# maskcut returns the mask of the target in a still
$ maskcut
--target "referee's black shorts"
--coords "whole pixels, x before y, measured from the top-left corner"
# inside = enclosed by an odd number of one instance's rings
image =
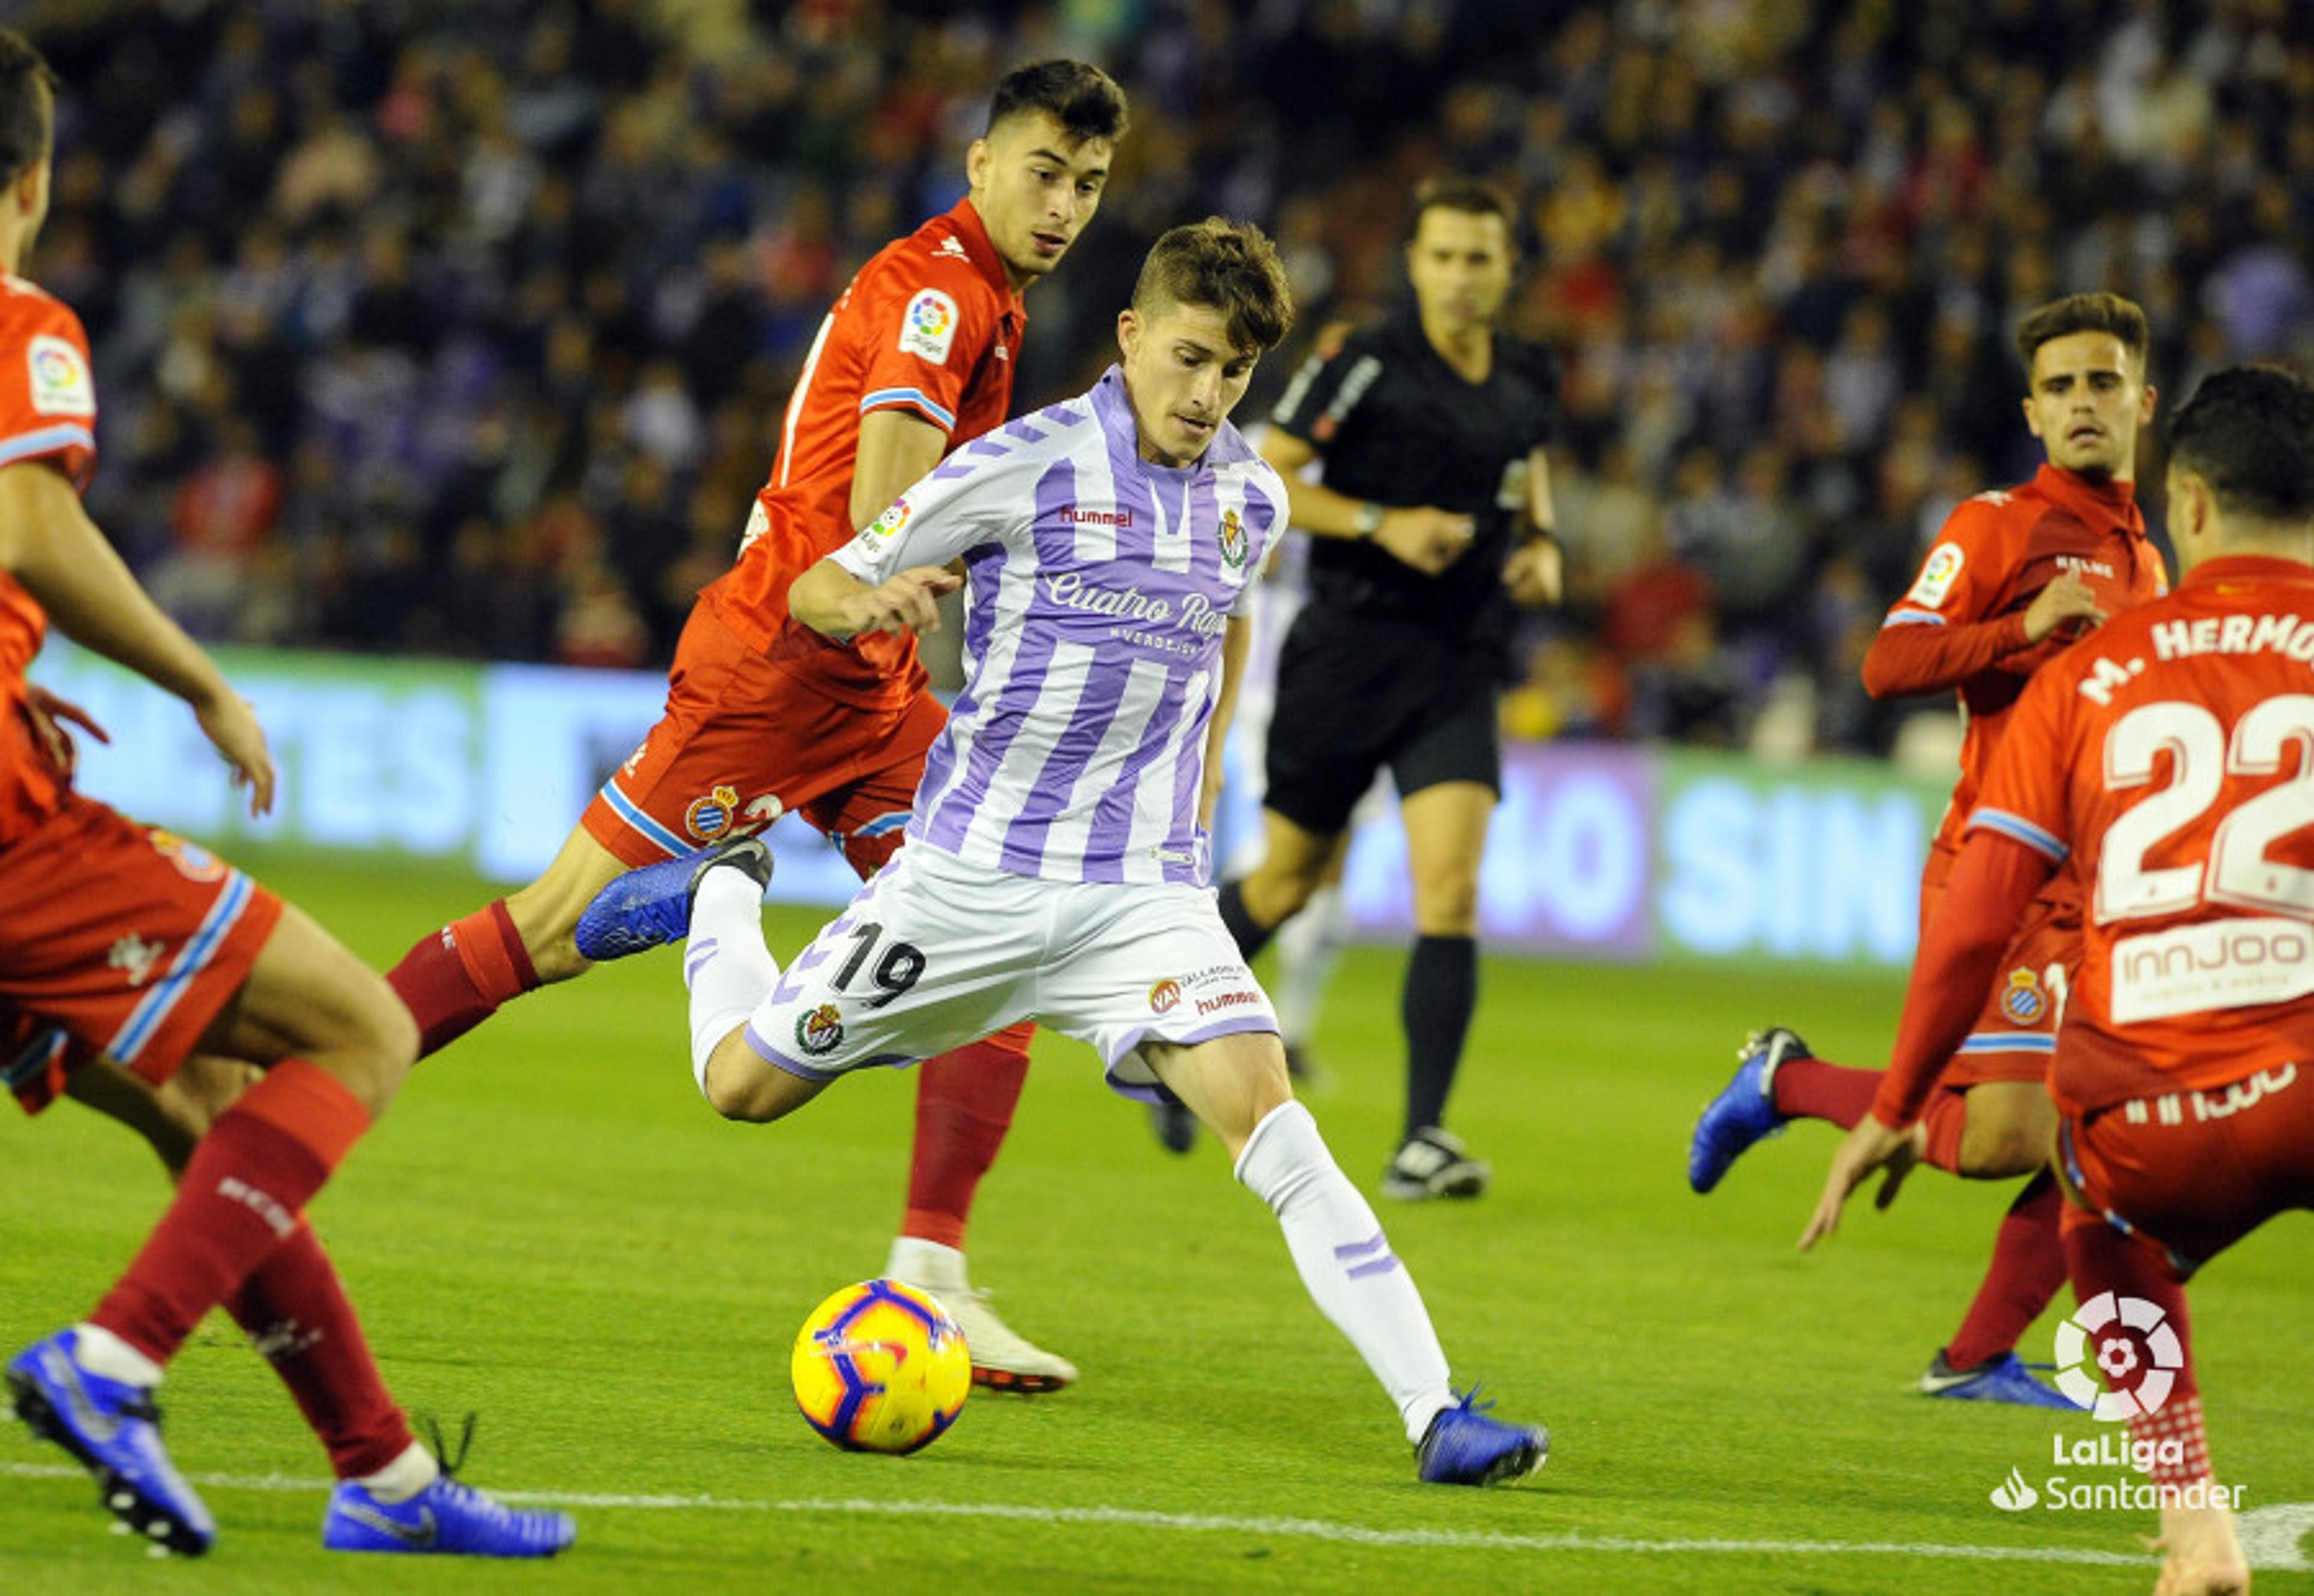
[[[1454,781],[1475,782],[1500,793],[1499,649],[1402,623],[1337,616],[1312,604],[1295,616],[1281,650],[1267,752],[1267,807],[1312,834],[1339,833],[1380,769],[1389,768],[1401,798],[1430,786]]]

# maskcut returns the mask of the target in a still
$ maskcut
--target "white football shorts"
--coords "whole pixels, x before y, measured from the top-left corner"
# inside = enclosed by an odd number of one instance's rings
[[[1147,1101],[1157,1098],[1155,1075],[1135,1050],[1145,1038],[1189,1045],[1239,1032],[1277,1031],[1275,1012],[1223,924],[1211,890],[1188,885],[1051,882],[969,863],[919,841],[901,849],[795,959],[746,1025],[746,1041],[766,1062],[805,1079],[823,1081],[858,1068],[914,1064],[1029,1018],[1091,1045],[1102,1057],[1111,1089]]]

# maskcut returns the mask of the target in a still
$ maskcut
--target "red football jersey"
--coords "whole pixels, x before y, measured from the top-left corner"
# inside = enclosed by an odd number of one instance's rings
[[[850,498],[861,417],[879,409],[905,409],[946,430],[952,448],[991,430],[1006,419],[1026,312],[980,219],[967,199],[878,252],[855,277],[819,329],[783,418],[780,445],[769,481],[759,494],[737,565],[705,591],[735,630],[827,696],[866,709],[893,708],[922,688],[914,638],[872,634],[839,647],[792,622],[787,613],[787,588],[811,565],[853,537]]]
[[[2062,1108],[2078,1114],[2128,1099],[2224,1084],[2285,1063],[2314,1068],[2314,569],[2290,560],[2235,555],[2204,562],[2167,598],[2113,620],[2035,678],[2018,704],[1968,826],[1996,831],[2062,862],[2086,904],[2084,952],[2058,1043],[2051,1085]]]
[[[2022,644],[2021,614],[2051,581],[2069,571],[2089,586],[2108,617],[2144,603],[2167,590],[2159,552],[2148,542],[2130,482],[2094,483],[2045,463],[2032,480],[2010,489],[1983,493],[1959,506],[1947,519],[1911,589],[1890,609],[1883,629],[1919,626],[1954,628],[2017,617],[2014,644],[1987,649],[1988,661],[1961,680],[1956,688],[1967,718],[1959,778],[1933,845],[1939,854],[1952,854],[2017,699],[2033,671],[2070,642],[2064,628],[2029,648]]]
[[[0,273],[0,468],[28,462],[50,462],[84,490],[94,468],[96,403],[85,333],[72,310],[30,282]],[[0,573],[0,846],[14,840],[55,811],[67,780],[33,734],[24,704],[25,674],[44,640],[47,618],[40,606],[16,583]]]

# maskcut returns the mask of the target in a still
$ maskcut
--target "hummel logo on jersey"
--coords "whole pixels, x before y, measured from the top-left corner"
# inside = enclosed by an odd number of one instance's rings
[[[949,235],[932,252],[933,259],[948,259],[968,260],[969,256],[960,239]]]
[[[1122,528],[1133,525],[1133,513],[1129,510],[1097,510],[1081,509],[1073,505],[1063,507],[1057,514],[1063,522],[1073,525],[1091,525]]]
[[[342,1515],[370,1529],[391,1537],[413,1549],[421,1550],[432,1549],[438,1539],[438,1527],[431,1510],[420,1507],[416,1523],[406,1523],[375,1509],[357,1502],[344,1502],[338,1508]]]

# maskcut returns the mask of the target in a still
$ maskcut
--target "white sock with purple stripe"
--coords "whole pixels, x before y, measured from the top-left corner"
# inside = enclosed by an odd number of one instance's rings
[[[704,1096],[707,1064],[716,1046],[745,1023],[779,980],[780,970],[762,939],[762,887],[738,868],[716,868],[706,871],[693,895],[690,932],[684,949],[684,974],[690,995],[689,1011],[694,1076]]]
[[[1312,1115],[1300,1103],[1290,1101],[1271,1111],[1255,1128],[1236,1164],[1235,1177],[1276,1212],[1303,1282],[1321,1311],[1351,1342],[1399,1406],[1410,1442],[1418,1442],[1435,1414],[1454,1405],[1447,1362],[1418,1290],[1389,1245],[1373,1209],[1335,1163]]]

